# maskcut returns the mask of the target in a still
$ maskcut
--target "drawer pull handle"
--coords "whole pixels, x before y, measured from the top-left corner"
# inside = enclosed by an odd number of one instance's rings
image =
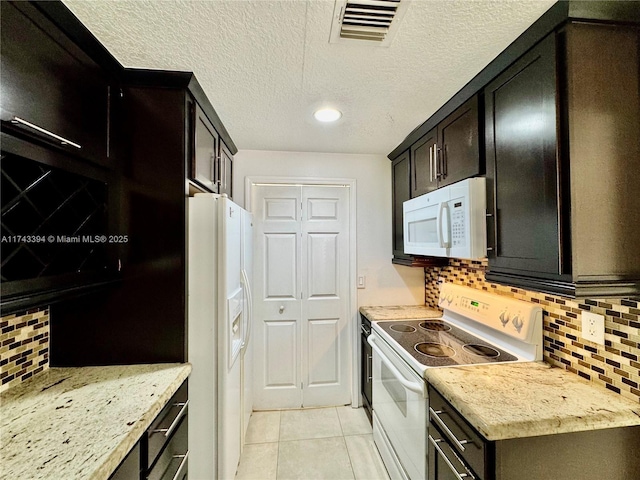
[[[456,445],[463,453],[465,450],[464,444],[470,443],[468,440],[459,440],[453,433],[439,416],[439,414],[444,413],[441,411],[436,411],[430,406],[429,409],[431,416],[436,422],[445,432],[447,435]]]
[[[175,475],[174,474],[173,480],[180,480],[182,471],[187,463],[189,454],[189,450],[183,455],[174,455],[173,458],[182,458],[182,460]]]
[[[157,429],[152,431],[151,434],[159,433],[163,433],[165,437],[169,437],[175,429],[181,418],[184,416],[189,403],[189,399],[185,402],[181,403],[176,403],[172,406],[178,407],[182,407],[180,411],[169,427],[165,429]]]
[[[438,444],[444,440],[440,439],[435,439],[429,434],[429,440],[432,444],[436,450],[439,455],[443,458],[449,468],[455,476],[457,480],[463,480],[469,477],[474,480],[476,478],[474,476],[466,473],[459,473],[456,469],[452,463]]]
[[[59,141],[63,145],[69,145],[79,149],[83,148],[78,144],[73,142],[49,131],[32,123],[15,116],[10,122],[16,124],[20,124],[35,130]]]

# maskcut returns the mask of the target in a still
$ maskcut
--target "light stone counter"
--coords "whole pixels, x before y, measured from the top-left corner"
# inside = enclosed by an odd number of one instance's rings
[[[422,305],[407,305],[405,306],[363,306],[358,310],[371,321],[383,321],[407,319],[414,319],[437,318],[443,316],[440,310]]]
[[[424,378],[430,383],[488,440],[498,440],[640,425],[640,404],[591,383],[574,374],[542,362],[510,363],[426,369]]]
[[[142,365],[71,368],[52,368],[0,394],[0,478],[25,480],[30,479],[107,479],[125,457],[164,406],[191,372],[191,364],[156,364]]]

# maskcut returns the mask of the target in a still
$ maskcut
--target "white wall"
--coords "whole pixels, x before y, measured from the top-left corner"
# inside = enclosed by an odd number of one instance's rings
[[[235,202],[244,206],[245,176],[258,176],[336,178],[356,179],[357,203],[357,271],[359,275],[366,275],[366,289],[358,289],[358,305],[387,305],[424,304],[425,290],[424,269],[391,264],[392,241],[391,226],[391,162],[383,155],[368,155],[292,152],[241,150],[234,157],[233,197]]]

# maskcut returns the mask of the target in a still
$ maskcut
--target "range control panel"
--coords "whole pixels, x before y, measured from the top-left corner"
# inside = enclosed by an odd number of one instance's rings
[[[513,337],[527,342],[531,341],[534,330],[542,325],[542,311],[541,307],[531,303],[514,299],[508,296],[490,293],[472,288],[448,283],[441,284],[438,305],[443,309],[452,311]]]

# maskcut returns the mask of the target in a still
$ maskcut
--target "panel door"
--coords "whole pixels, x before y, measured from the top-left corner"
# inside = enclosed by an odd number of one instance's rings
[[[252,187],[255,236],[254,308],[253,337],[255,358],[254,379],[254,408],[260,409],[347,404],[351,401],[350,381],[351,353],[349,326],[350,283],[349,272],[349,189],[345,187],[315,186],[285,186],[261,185]]]
[[[435,162],[437,153],[437,129],[434,128],[414,144],[410,148],[411,166],[411,180],[410,184],[411,188],[411,199],[432,191],[438,187]]]
[[[438,133],[440,149],[438,157],[438,187],[444,186],[484,173],[484,169],[481,163],[479,148],[478,96],[473,96],[438,125]]]
[[[303,406],[343,405],[351,401],[350,385],[349,306],[349,189],[344,187],[306,187],[302,187],[302,310],[301,314],[303,391]]]
[[[252,210],[254,217],[255,246],[254,277],[254,307],[253,336],[255,358],[254,373],[254,408],[260,409],[301,407],[302,401],[300,358],[301,328],[300,324],[301,304],[300,256],[301,252],[301,187],[279,186],[256,186],[253,191]]]
[[[490,270],[537,272],[551,274],[560,274],[560,189],[556,131],[557,126],[556,101],[555,37],[550,35],[485,88],[486,116],[487,206],[494,221],[488,224],[488,241]]]

